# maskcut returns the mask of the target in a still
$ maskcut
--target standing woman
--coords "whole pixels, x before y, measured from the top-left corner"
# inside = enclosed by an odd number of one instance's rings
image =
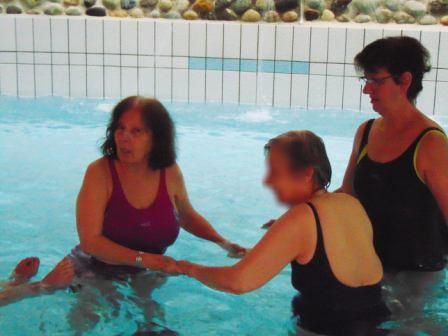
[[[222,267],[212,267],[195,264],[185,261],[178,262],[180,268],[184,274],[195,278],[208,286],[219,290],[237,294],[245,293],[261,287],[279,273],[290,263],[292,268],[292,285],[301,293],[293,301],[293,312],[298,318],[299,325],[305,329],[328,335],[369,335],[389,313],[382,300],[380,283],[383,273],[381,264],[373,246],[372,228],[368,217],[360,203],[352,196],[340,193],[328,193],[327,189],[331,179],[331,167],[322,140],[310,131],[292,131],[271,139],[266,146],[268,171],[265,182],[273,191],[280,202],[288,206],[289,210],[276,221],[272,225],[262,239],[247,254],[240,262],[232,266]]]
[[[369,95],[374,110],[379,114],[379,118],[370,120],[362,124],[357,131],[350,159],[340,191],[356,196],[364,206],[373,224],[375,248],[386,270],[386,283],[390,285],[396,299],[409,311],[419,309],[436,295],[435,291],[443,276],[443,272],[435,272],[444,269],[447,244],[446,224],[448,219],[448,141],[440,125],[428,117],[415,106],[416,99],[422,88],[423,75],[430,70],[430,55],[420,42],[410,37],[390,37],[375,41],[364,48],[355,58],[355,67],[365,75],[361,78],[364,83],[363,93]]]

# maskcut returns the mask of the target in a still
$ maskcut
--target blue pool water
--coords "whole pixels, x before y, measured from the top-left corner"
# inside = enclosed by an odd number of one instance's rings
[[[104,134],[110,111],[115,101],[52,98],[24,99],[0,97],[0,279],[6,279],[19,259],[33,255],[40,257],[42,266],[36,278],[42,277],[78,242],[74,218],[75,200],[86,166],[99,156],[98,146]],[[162,278],[154,275],[144,275],[132,282],[110,283],[95,281],[78,292],[63,291],[47,296],[31,298],[0,308],[0,335],[130,335],[137,331],[166,328],[183,335],[288,335],[291,329],[290,300],[295,293],[290,284],[290,270],[288,266],[271,282],[257,291],[241,296],[234,296],[210,290],[191,279],[183,277]],[[283,210],[261,183],[264,172],[263,146],[269,138],[291,129],[311,129],[324,138],[334,171],[332,188],[340,185],[351,149],[352,139],[357,126],[371,115],[347,111],[274,109],[236,106],[167,104],[177,124],[179,159],[193,204],[223,235],[245,246],[252,246],[264,233],[259,227],[269,219],[278,216]],[[383,326],[395,335],[445,335],[448,318],[447,292],[443,280],[435,298],[431,300],[420,315],[408,314]],[[233,264],[219,248],[183,232],[178,241],[168,252],[171,257],[213,265]]]

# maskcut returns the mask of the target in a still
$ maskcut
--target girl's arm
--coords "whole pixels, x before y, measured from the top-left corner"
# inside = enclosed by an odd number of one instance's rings
[[[289,263],[293,260],[305,254],[316,242],[311,242],[309,238],[316,229],[313,220],[313,216],[311,210],[307,205],[303,204],[291,209],[273,224],[261,240],[247,254],[242,260],[233,266],[217,267],[211,267],[195,264],[185,261],[178,262],[179,267],[184,274],[195,278],[206,285],[215,289],[236,294],[242,294],[257,289],[266,283],[276,275]]]

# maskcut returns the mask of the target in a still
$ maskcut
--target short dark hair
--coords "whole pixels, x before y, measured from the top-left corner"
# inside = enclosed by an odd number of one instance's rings
[[[405,36],[396,36],[379,39],[366,46],[361,52],[356,55],[354,60],[355,66],[358,72],[363,72],[374,73],[378,71],[382,68],[386,70],[392,75],[395,82],[399,83],[399,77],[404,73],[409,71],[412,75],[412,82],[407,92],[407,96],[410,101],[414,102],[422,88],[423,75],[431,70],[430,55],[428,51],[419,41],[414,38]]]
[[[328,158],[323,140],[318,136],[312,132],[307,130],[302,130],[300,131],[290,131],[269,140],[269,141],[265,146],[265,151],[268,153],[273,146],[278,146],[286,155],[290,162],[292,170],[297,171],[301,170],[310,166],[314,168],[314,175],[313,175],[315,186],[319,189],[327,190],[331,181],[332,171],[330,162]]]
[[[148,164],[151,169],[160,169],[165,168],[174,164],[176,159],[175,140],[175,129],[174,124],[166,108],[156,99],[139,96],[130,96],[120,101],[113,109],[109,123],[107,127],[105,140],[101,147],[102,154],[107,157],[117,159],[116,144],[114,138],[114,134],[118,127],[119,121],[123,113],[131,109],[138,109],[141,113],[143,121],[147,129],[151,131],[153,144],[151,152],[148,159]]]

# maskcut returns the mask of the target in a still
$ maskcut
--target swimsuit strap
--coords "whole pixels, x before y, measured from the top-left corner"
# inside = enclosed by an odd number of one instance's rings
[[[316,207],[310,202],[305,203],[310,207],[313,213],[316,223],[317,237],[316,250],[314,254],[316,257],[317,255],[318,250],[321,246],[322,245],[323,247],[323,235],[321,227],[320,219]],[[322,244],[319,243],[322,242]]]
[[[375,119],[371,119],[369,120],[368,120],[366,125],[364,129],[363,136],[360,145],[360,153],[368,143],[368,138]]]

